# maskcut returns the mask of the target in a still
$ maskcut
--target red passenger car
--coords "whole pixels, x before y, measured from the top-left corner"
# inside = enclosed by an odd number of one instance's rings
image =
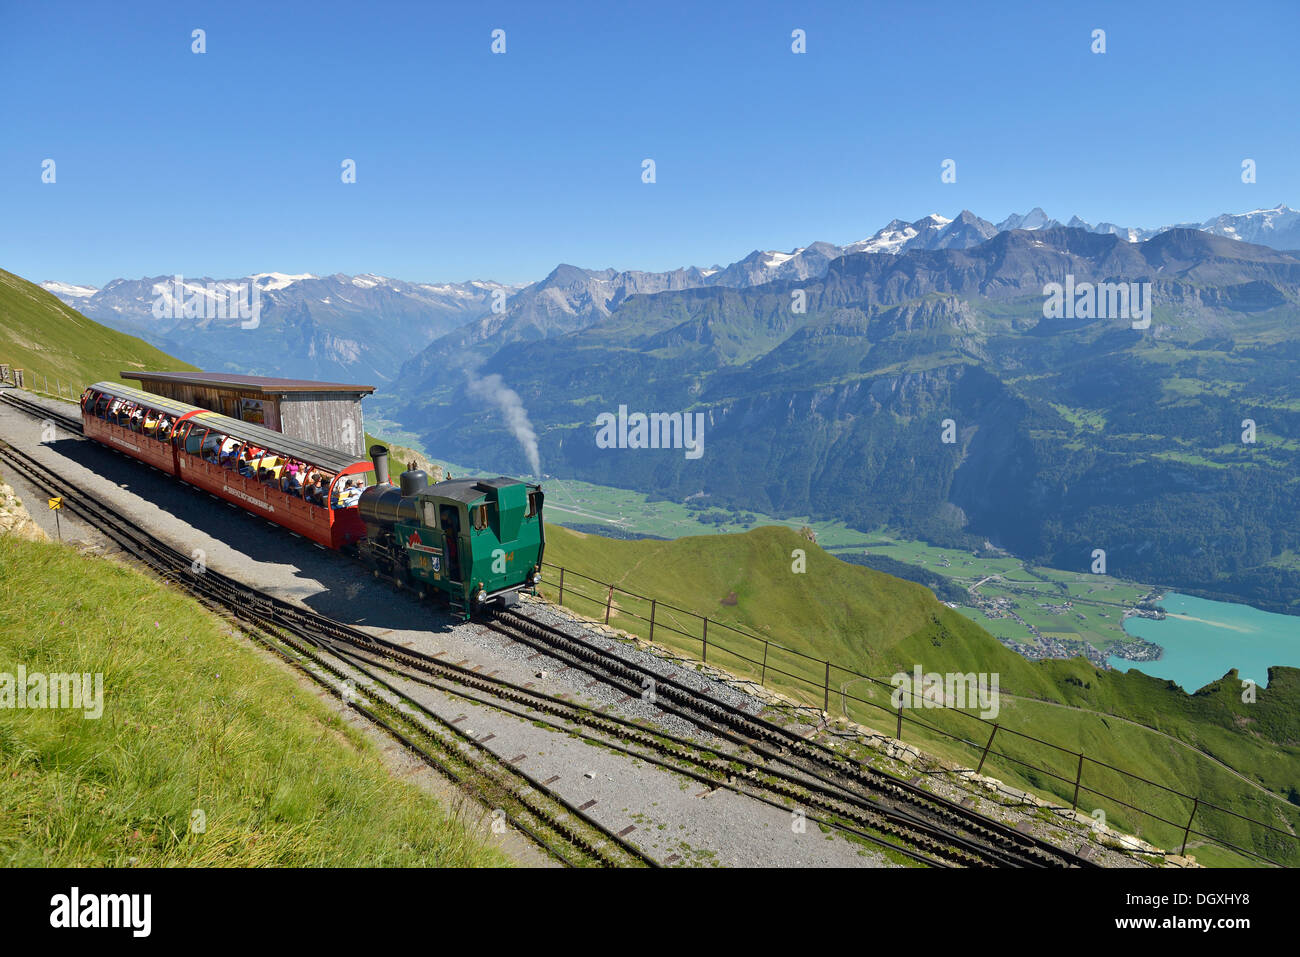
[[[336,450],[294,439],[278,432],[117,383],[101,382],[87,389],[82,398],[85,435],[327,547],[343,549],[366,535],[355,501],[374,465]]]

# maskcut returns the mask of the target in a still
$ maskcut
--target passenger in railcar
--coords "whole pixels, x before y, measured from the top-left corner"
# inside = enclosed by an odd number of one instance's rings
[[[356,505],[362,493],[359,480],[354,479],[350,480],[344,480],[342,490],[339,494],[337,507],[342,508],[347,508]]]
[[[308,476],[308,480],[304,495],[305,500],[316,506],[324,507],[328,487],[320,473],[313,469]]]
[[[268,464],[267,469],[267,483],[278,490],[283,491],[281,479],[283,474],[283,466],[282,461],[279,457],[272,454],[271,460]]]
[[[227,468],[233,467],[241,442],[236,438],[228,436],[221,442],[219,454],[219,464]]]

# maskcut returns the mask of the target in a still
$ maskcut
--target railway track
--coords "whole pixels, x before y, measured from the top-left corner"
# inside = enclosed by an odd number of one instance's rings
[[[706,694],[513,610],[499,612],[489,626],[637,697],[653,681],[656,706],[754,755],[745,762],[753,774],[762,771],[792,786],[805,788],[809,802],[832,813],[863,821],[862,815],[885,816],[891,828],[911,829],[929,840],[947,839],[955,850],[954,862],[1029,867],[1097,867],[1090,860],[980,814],[911,783],[876,771],[771,721],[743,713]]]
[[[477,749],[455,726],[441,721],[439,742],[428,741],[428,723],[440,722],[393,682],[412,682],[534,721],[541,715],[558,730],[590,736],[593,740],[706,783],[787,808],[805,806],[813,820],[922,863],[945,866],[1094,867],[1093,861],[1018,831],[900,779],[880,773],[767,720],[745,714],[717,700],[516,611],[502,612],[484,624],[634,697],[653,681],[656,706],[685,720],[720,743],[717,747],[669,735],[567,700],[448,664],[289,604],[210,571],[197,582],[188,560],[106,505],[82,500],[83,495],[22,452],[4,447],[0,456],[13,463],[16,455],[44,476],[36,484],[55,489],[105,531],[157,570],[249,624],[258,639],[312,674],[312,678],[332,689],[345,673],[367,688],[374,706],[411,735],[356,702],[348,702],[414,751],[438,750],[445,774],[462,781],[468,769],[449,767],[448,742],[457,740],[456,755]],[[80,420],[7,392],[0,400],[80,434]],[[527,834],[537,828],[518,807],[510,820]],[[541,786],[512,766],[520,786],[530,793]],[[509,793],[499,775],[479,774],[495,782],[494,794]],[[418,734],[410,729],[411,712],[423,712]],[[606,834],[626,851],[630,847],[616,835]],[[565,813],[581,817],[581,811],[562,806]]]
[[[573,701],[490,676],[376,639],[369,639],[370,648],[334,648],[351,661],[363,660],[398,678],[429,687],[443,693],[578,737],[695,780],[712,790],[726,789],[787,810],[795,803],[808,803],[801,787],[763,781],[757,766],[719,748],[643,725]],[[924,864],[947,867],[949,851],[942,839],[917,833],[900,832],[887,826],[882,820],[841,809],[836,814],[808,815],[811,820]],[[896,833],[910,843],[885,840],[880,832]],[[908,844],[926,845],[927,853],[919,853]]]
[[[0,401],[42,419],[49,419],[69,431],[79,435],[85,434],[79,417],[55,411],[25,397],[14,393],[8,390],[0,390]]]

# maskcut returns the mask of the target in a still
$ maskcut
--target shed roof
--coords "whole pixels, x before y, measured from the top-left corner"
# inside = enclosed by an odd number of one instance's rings
[[[158,382],[258,392],[266,394],[338,392],[365,395],[375,392],[375,386],[296,379],[265,377],[228,373],[199,371],[193,372],[155,372],[121,371],[120,376],[125,379],[135,379],[144,382]]]

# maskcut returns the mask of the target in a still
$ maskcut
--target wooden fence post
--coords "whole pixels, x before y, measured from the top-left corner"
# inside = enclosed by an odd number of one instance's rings
[[[1078,799],[1084,756],[1083,752],[1080,751],[1072,804],[1072,811],[1077,809]]]
[[[903,703],[900,695],[899,705],[897,711],[897,718],[896,739],[900,741],[902,740],[903,719]]]
[[[609,586],[607,598],[607,604],[604,621],[606,625],[608,625],[610,617],[612,605],[612,596],[614,587],[611,583]]]
[[[708,617],[703,617],[702,662],[707,662],[707,633]]]
[[[770,643],[766,640],[764,640],[764,650],[761,674],[760,677],[760,686],[765,686],[765,675]]]
[[[826,660],[825,674],[823,711],[828,714],[829,700],[830,665],[829,659]]]
[[[977,775],[981,773],[986,758],[997,732],[999,729],[999,724],[995,723],[991,734],[987,743],[975,772]]]
[[[564,575],[564,569],[562,566],[560,569],[559,588],[557,601],[557,605],[563,605]]]
[[[656,613],[657,599],[652,599],[651,613],[650,616],[649,640],[653,643],[654,633],[654,629]]]

